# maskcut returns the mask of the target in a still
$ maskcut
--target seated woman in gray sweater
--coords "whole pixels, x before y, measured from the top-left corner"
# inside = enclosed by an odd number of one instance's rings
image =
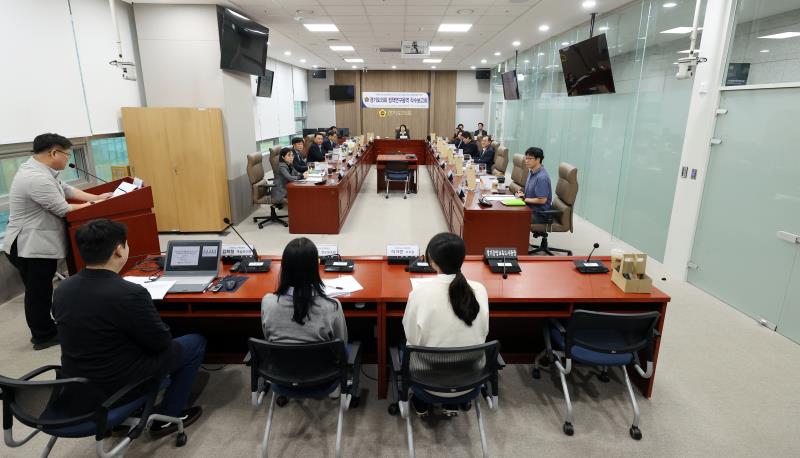
[[[297,172],[294,168],[294,153],[292,148],[287,147],[280,150],[279,156],[278,169],[274,171],[274,185],[271,190],[271,195],[272,203],[276,204],[286,202],[287,194],[286,186],[289,182],[296,181],[302,178],[307,178],[308,171],[301,173]]]
[[[289,242],[283,251],[279,285],[275,293],[268,294],[262,299],[261,316],[265,340],[277,343],[308,343],[332,340],[338,338],[347,343],[347,330],[342,307],[338,300],[325,296],[324,286],[319,273],[318,251],[314,243],[306,237],[300,237]]]

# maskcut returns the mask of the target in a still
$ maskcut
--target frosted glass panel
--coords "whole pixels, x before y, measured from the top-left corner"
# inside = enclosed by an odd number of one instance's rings
[[[789,281],[789,288],[782,309],[778,324],[778,332],[800,344],[800,245],[796,249],[796,254],[793,271]]]
[[[750,91],[725,91],[719,105],[729,113],[718,118],[714,135],[723,141],[713,148],[705,187],[692,258],[699,268],[689,272],[689,281],[753,317],[762,317],[777,324],[797,253],[796,245],[777,239],[776,232],[781,231],[800,233],[800,162],[797,151],[800,135],[796,120],[797,108],[800,104],[800,88]]]

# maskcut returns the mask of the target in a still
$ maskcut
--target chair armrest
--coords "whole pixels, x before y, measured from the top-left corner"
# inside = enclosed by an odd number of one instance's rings
[[[20,377],[20,380],[29,380],[38,376],[48,371],[52,370],[56,371],[56,375],[60,377],[61,366],[57,365],[48,365],[36,369]]]
[[[351,343],[350,344],[350,351],[348,354],[348,365],[353,366],[358,362],[360,362],[361,358],[361,341],[356,341]]]
[[[396,347],[389,347],[390,358],[390,362],[395,373],[400,373],[402,369],[399,353],[399,349]]]
[[[662,333],[656,329],[654,329],[654,336],[657,337],[661,337],[662,335]]]
[[[147,393],[148,397],[141,415],[141,420],[137,426],[130,431],[127,437],[134,439],[138,437],[145,427],[148,418],[153,408],[159,389],[158,380],[153,376],[148,376],[136,382],[126,385],[115,393],[100,405],[95,411],[96,431],[96,440],[100,441],[105,437],[108,429],[107,423],[109,411],[121,400],[126,396],[136,390],[144,387],[148,384],[152,385],[151,391]]]
[[[158,385],[156,385],[156,381],[154,376],[148,376],[136,382],[128,384],[119,390],[100,405],[99,409],[111,410],[110,409],[125,396],[129,394],[136,389],[143,388],[147,383],[151,383],[157,388],[152,392],[155,396],[158,392]]]
[[[553,326],[555,326],[559,333],[564,334],[566,333],[566,330],[562,324],[558,320],[554,318],[550,318],[549,321]]]
[[[250,366],[251,364],[252,356],[250,352],[248,351],[243,360],[243,364],[247,366]]]
[[[563,210],[553,209],[549,210],[546,210],[539,213],[541,213],[551,215],[555,215],[563,213]]]
[[[497,362],[499,369],[503,370],[506,366],[506,364],[500,353],[498,353],[497,358]]]

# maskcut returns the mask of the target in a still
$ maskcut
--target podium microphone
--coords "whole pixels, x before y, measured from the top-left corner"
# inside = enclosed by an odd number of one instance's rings
[[[577,270],[581,273],[586,274],[598,274],[607,273],[608,269],[602,262],[598,261],[591,261],[591,257],[595,249],[599,248],[599,243],[594,243],[593,248],[590,252],[588,257],[587,257],[586,261],[578,260],[573,261],[575,265]]]
[[[503,256],[502,261],[503,267],[502,278],[507,280],[508,276],[506,271],[506,267],[507,265],[505,256]]]
[[[70,168],[78,170],[78,171],[90,176],[104,183],[109,183],[108,181],[101,178],[83,169],[78,167],[73,163],[69,163],[68,165]]]
[[[242,235],[238,232],[229,218],[226,217],[222,220],[228,225],[223,231],[228,228],[231,228],[239,237],[242,241],[252,252],[254,261],[258,261],[258,255],[256,250],[253,245],[252,248],[245,240]]]
[[[589,262],[594,251],[600,246],[599,243],[595,243],[593,244],[593,248],[590,252],[588,257],[587,258],[586,262]]]

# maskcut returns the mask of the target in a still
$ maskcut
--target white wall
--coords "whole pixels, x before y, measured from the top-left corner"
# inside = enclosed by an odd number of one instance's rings
[[[68,137],[76,137],[120,131],[120,106],[141,106],[142,95],[138,83],[121,79],[121,71],[107,64],[116,57],[110,11],[107,0],[71,0],[72,16],[67,0],[12,1],[2,0],[0,19],[0,53],[3,63],[0,81],[0,144],[29,142],[37,135],[46,131],[55,132]],[[130,24],[131,5],[118,1],[117,9],[126,59],[135,60],[133,44],[135,40]]]
[[[488,127],[490,92],[490,80],[479,80],[475,78],[475,71],[457,71],[457,78],[456,96],[457,110],[456,124],[461,123],[465,123],[465,128],[472,131],[476,129],[477,122],[481,121]],[[482,104],[482,115],[476,116],[475,108],[477,104]],[[468,113],[470,119],[460,119],[458,116],[459,111],[466,115]]]
[[[308,72],[308,101],[307,126],[311,128],[336,125],[335,102],[330,100],[329,93],[329,86],[334,84],[334,73],[331,69],[326,72],[326,79],[317,79],[311,77],[311,72]]]

